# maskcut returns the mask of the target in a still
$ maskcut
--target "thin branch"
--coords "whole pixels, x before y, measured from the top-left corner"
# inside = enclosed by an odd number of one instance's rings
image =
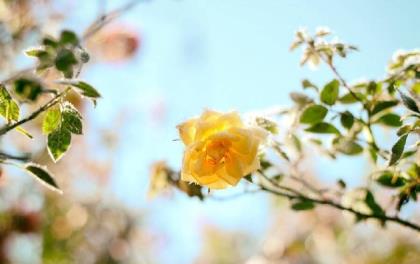
[[[286,191],[290,193],[292,193],[299,196],[303,195],[299,192],[298,191],[286,186],[284,186],[275,181],[267,176],[263,171],[259,170],[258,172],[261,176],[262,178],[266,180],[272,185],[279,189]],[[260,186],[262,187],[261,184]]]
[[[327,64],[336,77],[349,92],[356,100],[360,102],[364,105],[363,101],[351,88],[345,80],[338,71],[334,64],[333,65],[332,60],[330,60],[324,56],[323,55],[323,54],[316,50],[313,42],[307,42],[308,47],[315,53],[319,56],[324,63]]]
[[[70,86],[63,91],[54,96],[52,99],[42,106],[37,110],[25,118],[22,119],[12,124],[8,124],[0,128],[0,136],[1,136],[12,130],[17,127],[23,124],[36,118],[38,115],[47,110],[58,103],[63,96],[67,94],[67,92],[71,90]]]
[[[87,30],[83,36],[83,41],[91,37],[104,26],[121,15],[126,11],[132,8],[142,1],[140,0],[136,0],[127,3],[127,4],[107,14],[103,15],[93,22],[91,26]],[[0,136],[4,135],[9,131],[27,122],[36,118],[40,114],[44,111],[48,109],[58,103],[60,98],[66,94],[71,88],[68,88],[62,92],[55,95],[51,100],[27,117],[17,122],[3,126],[0,130]],[[31,67],[19,71],[14,74],[5,80],[1,81],[1,83],[7,83],[14,80],[20,76],[28,73],[32,71],[35,67]]]
[[[325,59],[322,55],[321,58],[328,66],[329,66],[331,70],[343,85],[351,94],[354,98],[363,104],[364,104],[362,99],[354,92],[345,80],[338,71],[334,64]]]
[[[290,178],[291,179],[301,184],[305,187],[310,191],[317,195],[322,197],[328,190],[326,189],[319,189],[314,186],[310,183],[301,177],[299,177],[291,175]]]
[[[103,27],[111,22],[120,16],[125,12],[133,8],[138,4],[142,2],[149,1],[147,0],[133,0],[124,5],[123,6],[108,13],[100,16],[89,26],[83,35],[83,40],[85,40],[89,38],[103,28]]]
[[[343,86],[347,89],[352,96],[364,106],[362,107],[368,111],[368,107],[358,95],[353,91],[351,87],[339,72],[333,63],[332,59],[330,59],[326,58],[323,54],[316,50],[316,49],[313,42],[307,42],[308,47],[321,58],[321,59],[330,69]],[[380,151],[380,148],[378,146],[374,136],[373,133],[371,126],[371,118],[369,114],[368,115],[368,120],[369,121],[365,122],[361,119],[357,119],[360,121],[367,127],[369,133],[372,140],[372,142],[369,142],[370,146],[376,150],[376,151]]]
[[[309,201],[316,204],[325,205],[344,211],[350,212],[356,216],[366,219],[376,219],[382,222],[393,222],[412,229],[416,231],[420,232],[420,225],[402,219],[397,216],[388,216],[384,214],[369,214],[360,212],[353,209],[354,208],[347,207],[328,199],[321,199],[311,198],[301,194],[298,195],[287,193],[260,185],[261,189],[266,192],[291,199],[297,199]]]
[[[31,155],[27,154],[19,156],[6,153],[2,152],[0,152],[0,162],[7,160],[15,160],[25,162],[29,160]]]
[[[129,2],[123,6],[108,13],[109,14],[104,14],[97,18],[88,28],[82,37],[83,40],[87,40],[94,35],[107,24],[121,16],[125,12],[129,10],[134,7],[141,2],[149,1],[147,0],[134,0]],[[15,80],[23,75],[30,74],[34,69],[35,71],[36,66],[30,66],[32,67],[25,68],[14,73],[10,76],[0,82],[1,84],[5,84]]]

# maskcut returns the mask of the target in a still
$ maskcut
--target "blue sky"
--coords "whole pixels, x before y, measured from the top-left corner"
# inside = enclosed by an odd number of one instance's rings
[[[167,255],[176,263],[188,263],[198,253],[200,236],[197,228],[203,220],[229,228],[245,229],[255,234],[263,232],[269,223],[267,217],[268,205],[264,196],[252,196],[226,203],[214,202],[203,203],[176,195],[174,200],[159,199],[149,203],[145,198],[148,181],[148,169],[151,162],[160,159],[168,160],[173,167],[179,168],[182,155],[182,144],[172,140],[178,137],[175,126],[185,119],[198,114],[207,107],[223,111],[234,109],[243,112],[257,110],[276,105],[290,105],[288,93],[300,89],[300,79],[308,78],[321,85],[333,77],[324,66],[315,72],[299,66],[300,51],[290,53],[288,49],[295,31],[301,26],[313,31],[317,26],[328,26],[341,39],[360,47],[360,52],[352,54],[347,60],[338,63],[339,69],[348,80],[382,77],[385,73],[385,66],[396,49],[415,49],[420,43],[418,12],[420,5],[419,1],[345,1],[215,0],[154,0],[140,5],[120,20],[134,26],[140,33],[142,43],[138,55],[127,63],[116,65],[94,65],[86,70],[83,77],[100,89],[104,98],[95,110],[89,113],[90,118],[98,126],[113,127],[109,122],[124,109],[130,109],[129,122],[122,132],[122,143],[115,154],[114,189],[116,196],[132,206],[145,209],[151,213],[150,223],[155,229],[168,235],[174,243],[167,245]],[[355,173],[363,175],[365,165],[361,159],[352,162],[342,159],[336,162],[321,161],[318,172],[331,182],[339,172],[342,178],[353,178]],[[82,28],[80,24],[86,23],[96,14],[95,1],[91,1],[66,23],[71,27]],[[156,107],[163,107],[165,111],[163,120],[159,122],[152,121],[151,114]],[[120,5],[124,1],[109,1],[108,8]]]

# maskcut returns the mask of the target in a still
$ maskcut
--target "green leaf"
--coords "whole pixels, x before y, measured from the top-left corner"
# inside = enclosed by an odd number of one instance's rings
[[[53,107],[55,108],[50,108],[45,114],[42,125],[42,130],[44,134],[49,134],[55,130],[60,127],[61,123],[61,111],[59,107]]]
[[[5,86],[0,84],[0,115],[4,117],[8,122],[13,121],[17,121],[19,118],[20,114],[20,110],[18,105],[12,98],[7,90]]]
[[[409,168],[407,171],[408,176],[412,178],[413,179],[420,179],[420,164],[413,163]]]
[[[312,202],[308,200],[301,200],[292,204],[291,207],[292,209],[297,211],[310,210],[314,208],[315,206],[316,205]]]
[[[44,185],[50,189],[57,192],[62,193],[62,192],[59,187],[56,183],[54,179],[48,171],[47,169],[39,165],[30,163],[32,164],[26,164],[24,169],[28,172]]]
[[[8,91],[4,85],[0,84],[0,103],[11,100],[12,99]]]
[[[337,99],[339,91],[339,81],[335,79],[325,85],[321,93],[320,97],[322,102],[328,105],[334,105]]]
[[[42,43],[42,44],[51,48],[55,48],[54,49],[58,46],[58,42],[52,37],[51,36],[47,36],[43,38]]]
[[[412,126],[410,125],[405,125],[401,127],[400,127],[397,132],[397,135],[400,136],[401,136],[408,133],[412,131]]]
[[[410,157],[416,154],[417,154],[417,150],[412,150],[410,151],[406,151],[402,154],[401,159],[405,159]]]
[[[370,156],[371,157],[373,162],[376,163],[378,158],[378,153],[377,153],[378,151],[377,150],[373,148],[369,148],[369,152]]]
[[[24,53],[28,56],[32,57],[41,58],[45,57],[49,55],[47,51],[46,51],[42,48],[32,48],[34,49],[29,49],[24,51]]]
[[[380,206],[375,200],[373,194],[368,190],[366,191],[365,202],[366,204],[371,210],[374,215],[385,215],[385,213],[383,209]]]
[[[335,140],[334,145],[338,151],[344,154],[349,155],[357,155],[363,152],[363,147],[361,146],[353,140],[349,138],[343,138],[345,137],[341,138],[337,138],[339,139]]]
[[[343,127],[350,130],[354,123],[354,117],[351,112],[347,111],[346,111],[340,114],[340,121]]]
[[[38,48],[25,51],[25,54],[32,57],[36,57],[38,60],[38,64],[36,67],[36,72],[38,73],[52,66],[53,66],[54,62],[53,54],[55,54],[55,51],[51,51],[51,49],[47,49],[45,47],[41,48]]]
[[[278,182],[279,182],[284,178],[284,174],[280,173],[278,174],[277,174],[271,177],[272,180]]]
[[[401,136],[397,142],[396,142],[392,148],[392,152],[391,157],[389,162],[389,166],[391,166],[393,165],[400,159],[405,147],[406,142],[407,138],[408,134]]]
[[[401,210],[402,206],[403,206],[409,202],[409,195],[405,193],[400,193],[399,196],[398,202],[396,208],[399,212]]]
[[[398,86],[399,86],[401,81],[399,79],[398,81],[394,80],[390,82],[387,87],[387,90],[390,95],[394,95],[396,91]]]
[[[301,106],[305,106],[306,105],[313,102],[313,100],[305,94],[296,92],[292,92],[291,94],[290,92],[290,98],[297,104]]]
[[[3,116],[8,120],[18,121],[19,119],[20,114],[20,110],[18,105],[14,100],[10,100],[6,112],[7,113]]]
[[[300,140],[295,134],[292,134],[290,135],[293,145],[298,152],[301,153],[302,151],[302,144]]]
[[[273,134],[277,134],[278,132],[278,130],[277,123],[265,118],[261,117],[257,117],[256,120],[257,125],[262,128]]]
[[[394,174],[390,171],[385,171],[381,173],[381,174],[376,180],[377,182],[383,186],[393,188],[401,187],[401,186],[405,185],[406,181],[404,178],[400,177],[394,177]]]
[[[302,80],[302,86],[304,89],[308,88],[312,88],[316,90],[317,91],[318,91],[318,87],[307,79],[303,79],[305,80]]]
[[[339,102],[343,104],[352,104],[359,101],[358,100],[357,97],[358,98],[364,99],[365,97],[362,93],[356,92],[353,94],[356,94],[357,98],[355,97],[352,93],[348,93],[338,99]]]
[[[379,118],[379,122],[385,125],[393,127],[398,127],[402,126],[402,122],[400,119],[402,118],[398,115],[393,113],[388,113]]]
[[[47,144],[49,153],[54,162],[57,162],[69,148],[71,143],[71,134],[69,130],[59,128],[48,135]]]
[[[300,122],[306,124],[312,124],[321,122],[325,117],[326,116],[328,111],[327,108],[321,105],[311,105],[306,108],[303,112],[300,118]]]
[[[331,124],[325,122],[321,122],[313,125],[308,128],[305,129],[305,131],[314,133],[329,134],[340,134],[339,130],[334,126]]]
[[[320,139],[314,138],[308,139],[311,140],[309,141],[316,145],[321,146],[322,146],[322,141]]]
[[[260,166],[263,171],[271,167],[272,167],[272,165],[269,161],[265,160],[260,160]]]
[[[420,111],[415,100],[410,97],[399,90],[398,91],[403,101],[403,103],[406,107],[407,108],[412,111],[420,114]]]
[[[381,85],[382,87],[381,83],[377,83],[374,81],[370,81],[367,87],[367,92],[372,95],[379,94],[381,91]]]
[[[62,123],[61,125],[62,129],[65,129],[69,131],[74,134],[78,134],[78,135],[82,134],[82,118],[80,114],[75,107],[70,104],[71,103],[66,103],[62,110],[61,114],[62,116]]]
[[[251,183],[253,183],[253,181],[252,174],[249,174],[245,176],[244,175],[244,179]]]
[[[14,81],[14,90],[16,94],[17,94],[23,98],[28,100],[35,101],[42,92],[42,88],[41,84],[37,81],[25,78],[21,78]]]
[[[416,82],[418,83],[413,84],[411,88],[413,92],[417,94],[418,95],[420,95],[420,82]],[[419,73],[418,71],[417,73]]]
[[[388,101],[380,101],[377,103],[375,105],[370,113],[371,116],[375,115],[375,114],[394,106],[398,105],[399,102],[396,100],[392,100]]]
[[[60,38],[60,44],[63,45],[69,44],[74,46],[78,44],[79,42],[77,35],[72,31],[67,30],[63,30],[61,33]]]
[[[100,98],[101,96],[97,90],[89,84],[83,81],[62,81],[61,84],[67,84],[77,88],[81,91],[82,95],[90,98],[95,99]]]
[[[181,181],[176,182],[176,184],[177,188],[186,194],[190,197],[196,197],[201,200],[204,200],[205,198],[202,192],[203,187],[199,185],[194,183],[189,183],[179,180]]]
[[[61,49],[57,54],[55,61],[55,65],[57,69],[58,70],[62,72],[66,78],[71,78],[73,74],[73,65],[77,64],[78,61],[72,51],[68,49]]]
[[[409,189],[409,193],[411,197],[412,200],[417,201],[417,193],[420,193],[420,184],[415,184],[417,185],[413,186]]]

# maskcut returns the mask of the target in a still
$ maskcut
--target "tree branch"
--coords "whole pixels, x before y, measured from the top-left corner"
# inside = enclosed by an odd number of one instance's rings
[[[347,207],[328,199],[321,199],[311,198],[306,196],[302,194],[292,194],[273,189],[266,186],[260,185],[261,189],[266,192],[279,196],[285,197],[289,199],[297,199],[309,201],[316,204],[325,205],[344,211],[350,212],[356,216],[361,217],[365,219],[376,219],[382,222],[393,222],[412,229],[416,231],[420,232],[420,225],[402,219],[397,216],[393,216],[393,217],[385,215],[363,213],[355,210],[353,208]]]
[[[27,154],[19,156],[6,153],[2,152],[0,152],[0,162],[6,160],[15,160],[25,162],[29,160],[31,155]]]
[[[134,0],[127,3],[121,7],[114,10],[106,14],[101,15],[96,19],[92,23],[87,29],[83,35],[81,39],[85,41],[94,35],[107,24],[119,17],[125,12],[129,10],[134,7],[141,2],[149,1],[147,0]],[[19,70],[11,75],[5,79],[1,80],[0,83],[5,84],[10,82],[24,75],[29,74],[34,70],[35,70],[36,66],[33,66]]]
[[[61,98],[62,97],[67,94],[67,92],[71,90],[70,86],[63,91],[54,96],[53,98],[34,112],[27,117],[20,120],[12,124],[8,124],[0,128],[0,136],[1,136],[12,130],[17,127],[23,124],[36,118],[38,115],[47,110],[58,103]]]
[[[149,1],[147,0],[134,0],[127,3],[121,7],[110,12],[106,14],[99,16],[87,29],[83,35],[82,39],[85,40],[89,38],[104,27],[106,25],[120,16],[125,12],[131,9],[141,2]]]
[[[307,41],[306,43],[311,50],[318,55],[323,62],[328,66],[335,76],[340,82],[349,92],[353,97],[363,105],[363,108],[369,112],[369,108],[368,107],[359,96],[355,93],[347,82],[343,77],[338,71],[336,67],[333,63],[332,59],[330,59],[326,58],[323,54],[316,50],[316,49],[313,42],[309,42]],[[380,150],[375,139],[371,126],[371,118],[369,114],[368,115],[368,121],[366,122],[361,119],[357,119],[360,121],[367,127],[369,133],[372,140],[372,141],[368,143],[372,146],[371,147],[378,151]]]
[[[363,101],[351,88],[345,80],[338,71],[334,64],[331,62],[333,61],[326,58],[318,51],[316,49],[313,42],[308,42],[309,41],[306,42],[309,48],[320,57],[323,62],[329,67],[336,77],[349,92],[356,100],[360,102],[364,105]]]

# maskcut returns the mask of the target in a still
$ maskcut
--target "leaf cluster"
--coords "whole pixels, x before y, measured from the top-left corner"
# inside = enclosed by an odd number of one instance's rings
[[[10,85],[6,83],[0,85],[0,114],[6,121],[6,125],[0,129],[0,137],[14,129],[33,139],[34,137],[20,126],[43,114],[42,131],[46,136],[48,152],[54,162],[59,161],[68,150],[71,144],[72,136],[83,134],[82,115],[70,102],[66,101],[66,94],[72,90],[76,91],[80,96],[90,98],[96,105],[96,100],[101,97],[100,93],[90,84],[77,78],[83,65],[89,61],[89,55],[82,47],[80,38],[72,31],[63,29],[58,38],[46,36],[42,39],[39,47],[26,50],[24,54],[37,59],[36,72],[32,74],[18,75],[14,78],[9,79]],[[40,165],[30,163],[19,166],[38,178],[42,182],[54,189],[59,189],[57,185],[47,169]],[[64,78],[55,82],[54,87],[48,87],[43,81],[43,71],[52,70],[59,72]],[[40,108],[23,119],[20,115],[20,103],[41,104]],[[5,164],[9,164],[13,156],[5,155],[0,161]],[[45,96],[53,96],[45,103]]]

